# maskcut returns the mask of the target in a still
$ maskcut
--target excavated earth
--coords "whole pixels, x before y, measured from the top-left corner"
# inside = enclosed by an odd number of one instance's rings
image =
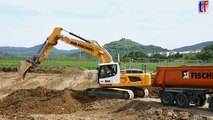
[[[136,98],[132,100],[113,99],[95,98],[91,98],[86,95],[85,89],[94,87],[98,87],[96,80],[97,78],[95,70],[87,70],[80,68],[37,68],[32,70],[26,75],[26,79],[22,82],[16,71],[16,68],[10,67],[2,67],[0,70],[0,118],[5,120],[9,119],[32,120],[57,120],[84,119],[88,120],[101,119],[124,119],[128,120],[137,119],[157,119],[161,120],[180,119],[205,119],[213,119],[212,112],[208,111],[207,106],[202,107],[198,108],[193,106],[189,108],[185,109],[179,108],[172,106],[169,107],[161,105],[158,97],[158,93],[161,88],[153,87],[148,87],[150,94],[148,98]]]

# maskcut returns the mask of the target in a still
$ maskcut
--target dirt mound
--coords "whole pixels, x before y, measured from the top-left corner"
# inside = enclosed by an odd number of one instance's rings
[[[85,92],[77,91],[71,90],[73,89],[56,90],[52,90],[40,87],[39,87],[35,89],[26,89],[18,90],[9,95],[0,101],[0,114],[5,115],[10,115],[15,113],[17,114],[21,113],[22,114],[26,114],[30,113],[37,114],[61,114],[70,113],[83,110],[86,103],[90,101],[91,101],[87,96]]]
[[[31,69],[36,71],[29,73],[27,73],[27,74],[24,81],[20,81],[22,80],[17,72],[0,72],[0,84],[1,82],[0,86],[0,99],[4,98],[5,97],[15,91],[19,89],[33,89],[40,86],[45,88],[50,89],[62,90],[66,88],[70,89],[79,90],[85,90],[86,88],[97,87],[98,87],[97,78],[97,70],[86,70],[81,68],[71,67],[73,68],[67,67],[69,68],[51,68],[43,69],[45,68]],[[13,68],[7,67],[7,70],[5,66],[4,71],[11,71],[9,70]]]
[[[86,70],[84,68],[74,67],[68,67],[64,68],[56,67],[36,67],[38,68],[29,69],[29,71],[27,72],[32,73],[50,73],[55,74],[59,73],[57,74],[62,73],[68,73],[73,72]],[[0,67],[0,72],[17,72],[17,68],[15,67]]]
[[[97,71],[91,70],[89,71],[82,68],[76,67],[68,67],[64,68],[56,67],[52,68],[50,67],[44,68],[46,67],[39,68],[41,67],[37,67],[37,68],[30,69],[28,74],[26,76],[25,80],[33,81],[32,79],[36,78],[35,82],[39,84],[36,84],[32,83],[33,85],[31,88],[36,88],[34,87],[33,86],[40,86],[45,87],[51,89],[58,89],[71,88],[77,90],[84,90],[87,88],[98,87],[97,78]],[[156,87],[150,86],[151,87],[147,87],[149,91],[149,97],[154,98],[158,98],[159,96],[159,90],[161,90],[161,88],[160,87]],[[0,67],[0,73],[1,71],[6,72],[15,72],[17,71],[15,67]],[[152,85],[155,75],[156,74],[152,74],[151,79],[152,77]],[[60,76],[54,75],[55,77],[52,78],[53,74],[60,74]],[[31,73],[36,73],[36,75],[32,75]],[[19,85],[23,88],[24,85]],[[50,74],[51,75],[46,75],[46,73]],[[41,76],[44,74],[45,74],[43,77]],[[28,83],[27,86],[29,86]],[[47,83],[45,82],[48,81]],[[26,87],[29,88],[31,87]]]
[[[131,101],[127,104],[122,107],[118,108],[114,113],[116,117],[116,118],[123,119],[123,118],[123,115],[128,116],[124,118],[124,119],[128,119],[129,116],[130,118],[131,119],[157,119],[162,120],[179,119],[187,120],[190,119],[206,119],[206,117],[199,116],[192,112],[188,112],[181,110],[175,109],[172,107],[169,108],[155,102],[149,102],[138,100],[134,100],[132,101]]]
[[[69,68],[71,67],[63,68],[56,67],[54,68],[49,67],[47,68],[43,68],[37,67],[39,68],[30,69],[25,79],[26,81],[26,83],[19,83],[19,85],[15,85],[9,89],[11,89],[16,90],[17,86],[21,86],[17,89],[30,88],[34,88],[40,86],[51,89],[59,89],[70,88],[76,90],[84,90],[87,88],[98,87],[97,78],[97,71],[91,70],[86,70],[82,68],[75,67]],[[154,98],[158,98],[159,96],[159,90],[162,88],[154,87],[150,86],[149,88],[148,86],[149,93],[149,97]],[[2,70],[5,74],[9,74],[9,72],[16,72],[16,68],[14,67],[0,67],[0,73]],[[11,81],[11,78],[8,78],[8,80],[4,77],[4,82],[6,81]],[[15,75],[15,81],[18,81],[18,78]],[[153,81],[154,75],[152,75],[152,83]],[[2,93],[1,90],[0,93]],[[4,91],[3,91],[4,93],[6,92]],[[7,89],[8,91],[8,86]]]
[[[0,72],[17,72],[17,68],[15,67],[0,67]]]
[[[149,97],[152,98],[159,98],[159,91],[163,88],[159,87],[156,87],[154,84],[155,73],[152,73],[151,76],[151,83],[152,85],[146,88],[149,90]]]
[[[84,68],[74,67],[58,68],[60,67],[43,67],[45,68],[41,67],[43,68],[38,67],[36,68],[31,69],[30,68],[29,73],[52,73],[53,74],[66,73],[79,74],[77,73],[81,72],[85,70]]]
[[[163,88],[157,87],[150,86],[152,87],[147,87],[147,88],[149,91],[149,97],[152,98],[159,98],[159,91]]]

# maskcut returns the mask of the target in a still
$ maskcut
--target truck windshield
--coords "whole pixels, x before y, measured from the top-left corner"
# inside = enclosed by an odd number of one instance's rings
[[[98,75],[99,78],[105,78],[115,76],[117,73],[117,65],[115,64],[111,64],[113,65],[107,65],[99,66],[99,70]]]

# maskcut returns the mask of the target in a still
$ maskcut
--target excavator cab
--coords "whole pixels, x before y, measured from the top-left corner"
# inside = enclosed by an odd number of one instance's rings
[[[99,84],[116,84],[120,83],[120,68],[118,64],[119,63],[102,63],[104,64],[99,64],[98,71],[98,80]]]

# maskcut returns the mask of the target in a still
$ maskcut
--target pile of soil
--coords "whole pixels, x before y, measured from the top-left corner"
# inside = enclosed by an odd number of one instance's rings
[[[122,119],[124,118],[123,115],[126,115],[125,119],[128,119],[129,116],[129,119],[153,119],[158,120],[156,119],[163,120],[180,119],[184,120],[193,119],[207,119],[207,117],[200,116],[195,113],[191,112],[187,112],[182,110],[177,109],[173,107],[166,107],[161,105],[161,104],[154,102],[136,100],[132,100],[132,101],[122,107],[118,108],[115,112],[114,110],[114,116],[115,114],[116,118]]]
[[[163,88],[157,87],[150,86],[152,87],[147,87],[147,88],[149,91],[149,97],[152,98],[159,98],[159,91]]]
[[[42,68],[40,67],[36,67],[38,68],[29,69],[29,71],[27,72],[32,73],[46,73],[57,74],[64,73],[62,74],[66,73],[65,74],[67,73],[78,74],[85,70],[84,68],[76,67],[67,67],[63,68],[55,67],[46,67]]]
[[[38,68],[29,69],[29,71],[27,72],[32,73],[50,73],[54,74],[65,73],[71,73],[77,71],[81,71],[85,70],[84,68],[74,67],[68,68],[70,67],[65,68],[53,67],[36,67]],[[0,67],[0,72],[17,72],[17,68],[15,67]]]
[[[179,119],[183,120],[194,119],[207,119],[207,117],[201,116],[191,111],[185,111],[179,108],[173,107],[174,106],[167,107],[169,106],[164,106],[157,102],[149,100],[149,97],[148,99],[138,100],[128,100],[110,99],[98,100],[94,102],[93,102],[89,105],[88,106],[86,110],[89,111],[97,111],[94,113],[98,113],[99,110],[104,112],[98,114],[102,114],[103,115],[99,117],[102,118],[103,118],[103,116],[107,117],[109,119],[123,119],[128,120],[135,119],[150,120],[154,119],[155,120],[164,120]]]
[[[152,98],[159,98],[159,91],[163,88],[159,87],[156,87],[154,84],[154,79],[156,74],[154,73],[152,73],[151,76],[151,83],[152,85],[146,88],[149,90],[149,97]]]
[[[57,90],[52,90],[41,87],[39,87],[35,89],[24,89],[18,90],[9,95],[0,101],[0,113],[1,115],[22,114],[26,114],[30,113],[37,114],[62,114],[71,113],[84,110],[84,108],[87,102],[91,102],[91,99],[88,98],[85,92],[79,91],[75,91],[71,89]]]
[[[0,67],[0,72],[17,72],[17,68],[15,67]]]
[[[33,71],[27,75],[24,81],[20,81],[20,77],[15,73],[17,68],[13,67],[0,67],[0,113],[0,119],[4,118],[7,119],[21,119],[19,120],[28,119],[30,120],[35,119],[55,120],[64,119],[158,119],[162,120],[179,119],[208,119],[207,117],[203,117],[203,115],[212,117],[212,113],[199,108],[194,108],[194,107],[186,109],[178,108],[174,106],[164,106],[160,104],[158,97],[160,88],[152,86],[148,87],[150,95],[149,98],[137,98],[132,100],[114,99],[92,99],[88,97],[84,91],[79,91],[88,88],[98,87],[97,81],[97,71],[85,70],[81,68],[40,68],[32,69]],[[153,74],[152,79],[153,83],[153,81]]]

